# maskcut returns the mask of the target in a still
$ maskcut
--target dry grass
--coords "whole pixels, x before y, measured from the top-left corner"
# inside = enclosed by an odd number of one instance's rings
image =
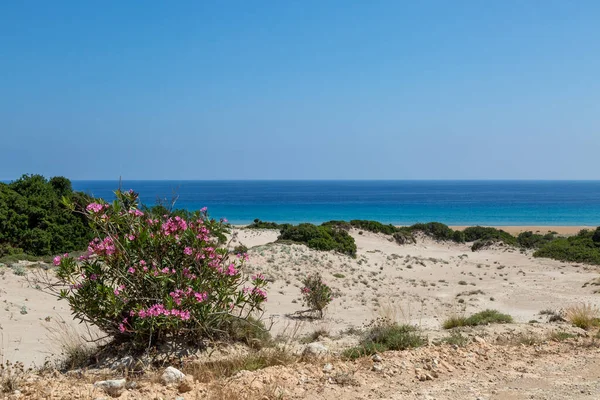
[[[293,354],[285,348],[270,348],[257,351],[252,351],[246,354],[231,358],[219,360],[203,362],[196,362],[185,365],[182,372],[193,376],[195,380],[204,383],[208,383],[220,379],[230,377],[241,371],[254,371],[272,366],[289,365],[299,361],[299,357]]]
[[[56,367],[62,370],[70,370],[80,368],[88,365],[97,347],[93,342],[99,337],[98,333],[92,332],[90,329],[85,337],[78,332],[63,319],[58,319],[45,326],[47,331],[47,335],[53,345],[60,353],[60,358],[57,362]]]
[[[569,307],[565,309],[565,318],[571,323],[575,326],[583,329],[588,330],[594,327],[599,325],[600,319],[600,309],[596,306],[590,303],[582,303]]]

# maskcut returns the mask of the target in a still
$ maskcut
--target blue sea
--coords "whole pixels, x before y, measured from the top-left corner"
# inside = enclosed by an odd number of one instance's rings
[[[420,222],[438,221],[450,225],[600,225],[600,181],[135,181],[122,181],[123,189],[133,189],[140,193],[141,199],[147,205],[154,204],[157,199],[171,199],[175,193],[178,197],[175,207],[195,210],[207,206],[212,217],[219,218],[223,217],[235,224],[246,224],[257,218],[266,221],[295,223],[302,222],[319,223],[330,220],[367,219],[402,225]],[[113,192],[119,185],[118,181],[73,181],[73,188],[110,201],[115,198]]]

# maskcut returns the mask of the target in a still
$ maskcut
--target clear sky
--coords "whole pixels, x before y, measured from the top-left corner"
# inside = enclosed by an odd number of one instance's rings
[[[43,1],[4,1],[0,7],[0,179],[14,179],[27,172],[76,179],[233,179],[600,179],[600,1],[505,0],[501,1],[308,1]]]

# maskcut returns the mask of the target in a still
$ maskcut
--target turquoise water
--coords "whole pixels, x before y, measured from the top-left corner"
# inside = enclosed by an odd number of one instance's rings
[[[153,204],[157,198],[171,198],[174,192],[179,196],[175,207],[195,210],[207,205],[211,215],[217,218],[224,217],[234,224],[248,223],[257,218],[268,221],[297,223],[304,222],[318,223],[329,220],[371,219],[386,223],[409,224],[420,222],[437,221],[453,225],[600,225],[600,181],[122,181],[123,189],[131,188],[139,192],[144,203]],[[118,186],[118,181],[73,181],[74,188],[108,200],[113,200],[113,192]]]

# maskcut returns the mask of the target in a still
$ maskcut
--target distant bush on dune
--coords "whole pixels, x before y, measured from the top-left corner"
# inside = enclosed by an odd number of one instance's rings
[[[539,248],[552,241],[556,238],[554,234],[550,233],[543,235],[534,233],[530,231],[520,233],[517,237],[517,242],[520,247],[531,249]]]
[[[258,219],[254,219],[253,223],[247,225],[247,228],[256,229],[273,229],[280,230],[288,226],[290,226],[290,224],[279,224],[274,222],[270,222],[262,221],[261,220],[257,218]]]
[[[84,205],[90,203],[92,198],[80,192],[73,191],[69,180],[63,177],[55,177],[48,180],[40,175],[23,175],[22,177],[8,184],[0,183],[0,256],[26,253],[30,255],[41,256],[69,252],[86,248],[92,237],[92,231],[85,217],[73,213],[62,204],[63,197],[75,204]]]
[[[466,228],[463,232],[464,233],[465,241],[472,242],[478,240],[492,240],[501,241],[506,244],[513,245],[518,245],[516,238],[510,234],[500,229],[489,227],[474,226]]]
[[[566,238],[557,238],[545,244],[534,253],[534,257],[542,257],[551,258],[564,261],[580,262],[600,265],[600,227],[593,231],[583,230],[574,236]]]
[[[391,224],[383,224],[379,222],[375,221],[365,220],[351,220],[350,225],[355,228],[358,229],[375,233],[381,233],[391,235],[397,231],[397,228]]]
[[[278,239],[296,242],[305,244],[310,248],[326,251],[332,250],[355,257],[356,255],[356,245],[354,239],[345,230],[332,227],[327,225],[323,226],[318,226],[308,223],[304,223],[296,226],[287,225],[283,228]]]

